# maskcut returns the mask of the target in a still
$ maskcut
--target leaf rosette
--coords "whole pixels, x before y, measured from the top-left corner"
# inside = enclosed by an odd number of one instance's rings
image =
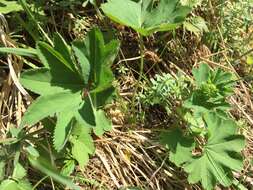
[[[72,128],[73,119],[84,126],[93,128],[96,135],[100,136],[106,131],[111,130],[111,122],[107,120],[105,113],[101,108],[106,102],[110,100],[115,90],[113,86],[114,77],[110,67],[116,57],[119,47],[119,42],[115,40],[105,43],[101,31],[97,29],[93,29],[88,35],[86,39],[82,41],[73,41],[71,48],[58,33],[54,38],[54,48],[43,42],[37,42],[37,54],[44,67],[28,70],[22,73],[20,80],[24,87],[33,92],[40,95],[32,104],[25,113],[22,120],[21,125],[32,125],[49,116],[57,116],[54,138],[54,145],[57,151],[61,150],[64,146]]]

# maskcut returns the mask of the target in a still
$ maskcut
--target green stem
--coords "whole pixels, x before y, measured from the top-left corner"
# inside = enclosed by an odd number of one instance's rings
[[[140,36],[140,50],[141,58],[140,67],[140,71],[138,81],[138,87],[140,84],[140,82],[142,78],[144,66],[144,47],[143,36]]]
[[[144,44],[143,37],[141,34],[139,39],[140,47],[140,57],[141,55],[140,64],[140,69],[139,76],[136,87],[134,91],[134,92],[132,100],[132,104],[131,106],[132,110],[133,110],[135,102],[135,100],[137,93],[138,89],[140,86],[141,79],[143,78],[144,62]]]

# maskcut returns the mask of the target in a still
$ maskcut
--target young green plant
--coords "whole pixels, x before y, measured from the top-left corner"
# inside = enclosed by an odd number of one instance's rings
[[[177,27],[181,25],[187,15],[190,13],[191,9],[190,7],[180,5],[180,0],[160,0],[156,7],[153,0],[141,0],[137,1],[127,0],[110,0],[106,3],[102,4],[101,8],[106,15],[113,21],[126,26],[130,27],[136,31],[139,35],[140,50],[141,58],[140,67],[140,71],[137,86],[135,90],[133,98],[133,103],[137,92],[137,90],[143,77],[144,59],[144,53],[145,49],[143,39],[144,36],[149,36],[155,32],[162,31],[167,31],[176,29]]]

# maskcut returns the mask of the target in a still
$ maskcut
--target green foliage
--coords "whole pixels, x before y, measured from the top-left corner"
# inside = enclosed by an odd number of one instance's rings
[[[0,5],[0,13],[5,14],[11,13],[12,12],[16,12],[22,10],[22,6],[20,4],[19,5],[17,1],[13,0],[14,1],[5,0],[1,0]]]
[[[112,85],[114,78],[110,67],[117,54],[119,43],[115,40],[105,45],[102,34],[98,29],[93,29],[89,34],[86,40],[73,43],[73,56],[70,48],[58,33],[54,39],[54,48],[45,43],[41,42],[37,43],[37,53],[44,67],[30,70],[23,72],[21,78],[21,83],[28,89],[36,93],[41,95],[28,109],[22,120],[22,125],[34,125],[39,121],[49,116],[56,114],[57,118],[57,123],[55,129],[54,144],[56,149],[59,151],[63,148],[72,129],[71,122],[75,118],[83,125],[89,127],[93,127],[96,134],[101,135],[106,131],[111,130],[111,125],[107,120],[103,111],[99,110],[111,96],[114,89]],[[77,61],[73,58],[76,57]]]
[[[213,10],[216,15],[218,15],[217,26],[213,26],[208,33],[204,36],[205,41],[213,50],[218,51],[224,48],[225,45],[228,50],[228,58],[232,61],[239,56],[243,54],[252,48],[251,44],[252,38],[251,25],[252,27],[253,19],[252,11],[253,4],[252,0],[238,0],[234,1],[227,1],[220,4],[218,1],[212,5],[216,8]],[[211,23],[213,18],[207,16],[206,18],[211,19],[207,22]],[[209,12],[206,8],[204,11]],[[220,45],[221,41],[223,45]],[[202,8],[209,7],[207,6]]]
[[[48,160],[40,154],[39,157],[35,157],[32,155],[29,156],[29,161],[33,167],[37,169],[43,173],[51,177],[55,180],[61,183],[66,185],[68,187],[74,190],[80,190],[81,188],[77,186],[68,178],[60,174],[58,170],[51,165],[49,160]]]
[[[106,15],[111,19],[116,22],[123,25],[129,26],[142,35],[147,36],[155,32],[160,31],[165,31],[172,30],[178,27],[184,20],[188,13],[190,13],[191,9],[190,7],[180,5],[179,0],[161,0],[157,6],[154,6],[153,1],[149,0],[136,2],[129,0],[110,0],[106,3],[102,4],[101,8]]]
[[[207,143],[204,145],[202,154],[197,156],[193,156],[189,162],[185,164],[184,169],[189,175],[188,179],[190,183],[195,183],[200,181],[202,185],[205,189],[213,189],[217,182],[218,182],[224,186],[230,186],[233,180],[231,171],[238,171],[242,170],[243,164],[243,160],[240,154],[245,145],[244,137],[240,135],[236,135],[237,126],[234,121],[228,120],[220,120],[217,116],[212,114],[207,116],[205,120],[208,130],[209,134],[207,139]],[[197,166],[200,170],[195,170]],[[208,178],[204,177],[208,175]]]
[[[72,145],[72,155],[78,162],[80,166],[81,167],[83,168],[88,163],[89,159],[89,155],[93,155],[95,151],[95,148],[92,137],[91,136],[91,129],[87,128],[85,128],[78,123],[76,123],[74,127],[73,131],[71,134],[70,141]]]
[[[193,109],[195,113],[203,113],[211,111],[219,113],[222,116],[226,116],[226,112],[230,107],[226,100],[227,97],[232,94],[233,90],[233,86],[234,82],[232,73],[222,71],[220,68],[213,71],[209,68],[209,66],[205,64],[201,64],[199,68],[192,71],[195,79],[196,85],[196,89],[194,89],[190,98],[184,102],[184,107],[188,108]]]
[[[170,150],[169,159],[178,166],[186,162],[190,159],[192,155],[192,151],[195,146],[194,139],[191,137],[185,137],[180,129],[177,128],[171,131],[162,133],[161,138],[161,143],[163,144]]]
[[[196,17],[191,17],[184,22],[183,25],[185,29],[193,33],[198,36],[202,35],[205,32],[209,32],[208,27],[205,21],[202,17],[198,16],[194,16]]]
[[[182,75],[178,75],[177,78],[174,77],[168,73],[163,73],[160,75],[155,75],[155,77],[150,80],[150,84],[148,87],[144,88],[144,92],[138,95],[140,96],[141,102],[145,105],[153,105],[157,104],[165,106],[171,106],[173,102],[184,99],[185,96],[187,96],[187,79]]]
[[[61,174],[65,176],[70,176],[73,172],[75,168],[76,164],[74,159],[69,159],[64,161],[64,165],[61,170]]]
[[[218,17],[199,9],[186,18],[193,8],[200,5],[202,0],[109,0],[105,1],[85,0],[55,0],[48,1],[17,0],[1,0],[0,5],[0,13],[7,14],[23,10],[22,15],[15,14],[16,18],[32,37],[36,48],[12,48],[0,47],[1,53],[30,57],[24,63],[31,61],[35,66],[37,57],[44,66],[22,72],[20,81],[25,88],[39,96],[28,108],[19,127],[10,127],[0,142],[0,189],[7,190],[31,190],[36,188],[31,185],[27,178],[27,167],[33,167],[46,176],[59,183],[56,189],[64,188],[60,184],[67,186],[66,188],[77,190],[81,189],[68,177],[75,171],[77,162],[83,171],[91,156],[95,154],[95,144],[93,140],[93,135],[98,137],[112,129],[112,122],[108,120],[103,108],[112,98],[115,93],[113,83],[115,79],[111,68],[119,49],[119,41],[105,39],[100,29],[93,29],[89,32],[84,40],[75,40],[69,45],[60,34],[56,33],[51,41],[51,32],[55,30],[68,34],[67,38],[72,40],[73,36],[66,28],[71,29],[71,25],[78,19],[75,29],[81,34],[84,28],[79,27],[87,18],[81,16],[84,12],[76,7],[84,7],[90,2],[102,19],[97,4],[102,3],[101,8],[106,15],[115,22],[130,27],[140,34],[141,69],[139,82],[145,78],[142,76],[145,51],[143,37],[162,31],[174,30],[183,24],[184,28],[198,36],[205,32],[204,38],[209,37],[216,40],[216,45],[220,43],[227,49],[226,53],[236,54],[248,51],[249,45],[252,35],[244,39],[243,31],[251,31],[252,18],[251,13],[252,4],[251,0],[239,1],[228,1],[224,4],[216,5],[216,1],[209,5],[215,11],[220,10]],[[190,80],[182,75],[174,76],[167,74],[156,75],[146,87],[136,85],[136,90],[142,87],[143,92],[138,95],[142,104],[146,106],[158,104],[166,108],[167,114],[171,114],[174,128],[161,134],[161,142],[169,151],[169,161],[182,168],[188,175],[188,181],[193,184],[198,183],[205,189],[214,189],[216,185],[227,186],[233,185],[238,188],[245,189],[240,180],[233,177],[233,172],[241,172],[243,165],[243,159],[240,153],[245,146],[244,137],[238,134],[238,126],[227,114],[230,107],[226,100],[233,93],[234,77],[231,73],[218,69],[213,70],[206,64],[200,64],[199,68],[194,68],[192,72],[195,80]],[[27,47],[20,44],[31,40],[27,34],[20,37],[21,31],[14,31],[16,43],[10,40],[9,46]],[[83,178],[77,182],[103,188],[97,181]],[[62,24],[59,28],[59,9],[65,9]],[[250,52],[242,55],[247,56],[246,64],[252,65],[253,61]],[[210,19],[215,25],[215,29],[204,21]],[[29,127],[39,122],[43,123],[37,129]],[[122,187],[122,189],[141,189],[136,187]],[[121,69],[123,74],[127,75],[127,69]],[[36,178],[41,177],[40,173],[36,173]],[[76,180],[80,177],[75,172]],[[216,54],[214,59],[222,54]],[[25,163],[26,157],[29,163]],[[218,28],[217,23],[221,24]]]
[[[32,190],[32,187],[29,182],[23,180],[21,181],[16,181],[9,179],[8,180],[4,180],[0,185],[0,189],[3,190]]]
[[[233,120],[224,120],[220,118],[215,114],[207,114],[204,119],[206,126],[207,134],[204,138],[204,145],[198,143],[201,141],[196,141],[191,134],[184,136],[181,130],[177,129],[173,131],[164,133],[162,136],[162,143],[166,145],[170,150],[170,161],[174,162],[178,166],[182,166],[187,173],[189,173],[188,181],[191,183],[201,182],[202,186],[206,189],[214,189],[215,185],[219,183],[226,187],[231,185],[233,181],[232,171],[241,171],[243,164],[243,160],[240,154],[245,145],[244,138],[243,136],[237,134],[237,126]],[[197,138],[203,138],[202,136]]]
[[[32,187],[29,181],[25,178],[27,174],[27,173],[24,167],[18,162],[14,164],[16,165],[15,166],[13,172],[12,177],[9,179],[2,180],[1,184],[0,185],[0,189],[7,190],[31,190],[32,188]],[[3,161],[2,163],[4,164],[3,167],[5,166],[5,162]],[[4,176],[4,171],[2,173],[3,175],[1,176]]]
[[[19,48],[8,48],[0,47],[0,52],[4,53],[8,53],[17,55],[21,56],[36,57],[37,55],[37,53],[35,49],[31,48],[27,49]]]

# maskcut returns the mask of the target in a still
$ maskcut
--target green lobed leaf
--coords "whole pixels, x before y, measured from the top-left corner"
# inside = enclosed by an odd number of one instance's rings
[[[89,61],[86,56],[85,53],[85,45],[84,41],[76,41],[72,43],[72,48],[79,63],[81,69],[82,77],[83,80],[85,84],[88,84],[90,73],[90,65]]]
[[[61,92],[68,91],[76,92],[81,90],[84,88],[84,84],[76,83],[72,81],[67,78],[63,77],[60,75],[53,75],[49,69],[47,68],[40,68],[36,69],[33,69],[25,71],[21,74],[21,78],[20,81],[23,86],[31,91],[41,95],[47,95]]]
[[[67,109],[57,114],[57,120],[54,132],[53,143],[54,141],[54,147],[58,152],[63,149],[68,140],[68,138],[71,132],[73,125],[73,110],[69,109]]]
[[[231,185],[233,181],[232,175],[232,171],[240,171],[243,166],[243,162],[242,158],[240,154],[245,145],[244,137],[240,135],[236,135],[237,126],[234,121],[230,120],[223,120],[218,117],[214,114],[207,114],[205,118],[209,135],[203,151],[200,156],[193,156],[184,166],[185,171],[190,174],[189,175],[188,179],[190,183],[195,183],[200,182],[204,188],[209,190],[213,189],[216,184],[219,183],[226,187]]]
[[[46,96],[42,96],[35,100],[25,113],[22,120],[21,125],[21,126],[28,125],[33,125],[42,119],[46,117],[50,116],[55,113],[58,113],[67,109],[72,109],[78,107],[79,107],[79,105],[82,101],[80,94],[80,92],[75,93],[69,92],[60,92],[62,93],[57,93],[48,95]]]
[[[15,166],[12,177],[15,179],[23,179],[27,174],[27,173],[23,166],[19,163],[18,162]]]
[[[101,110],[96,110],[95,113],[96,125],[93,129],[93,131],[97,136],[101,136],[106,132],[111,130],[112,128],[112,124],[107,118],[104,111],[100,109]]]
[[[227,112],[230,108],[230,104],[226,102],[226,98],[233,93],[233,88],[234,82],[232,73],[227,72],[223,71],[219,68],[212,71],[207,64],[201,64],[199,68],[192,71],[196,82],[197,86],[194,90],[191,95],[184,103],[184,107],[191,109],[196,113],[202,114],[208,112],[214,112],[219,115],[223,118],[227,118]]]
[[[50,162],[44,158],[40,156],[41,157],[36,157],[30,156],[29,159],[29,161],[33,167],[37,169],[43,173],[51,177],[55,180],[65,185],[69,188],[75,190],[81,190],[81,188],[73,183],[70,179],[66,177],[61,175],[60,172],[49,164]]]
[[[20,4],[19,5],[17,1],[13,0],[14,1],[5,0],[1,0],[0,5],[0,13],[3,14],[9,14],[7,13],[15,12],[23,10],[21,5]]]
[[[9,179],[2,181],[2,183],[0,185],[0,189],[3,190],[31,190],[33,189],[30,183],[26,180],[21,180],[23,181],[17,180],[16,181]]]
[[[102,105],[100,103],[98,98],[103,97],[104,100],[109,99],[113,92],[114,92],[113,88],[112,83],[114,79],[114,76],[110,68],[113,62],[117,55],[119,48],[119,42],[113,39],[110,43],[105,44],[101,31],[96,28],[89,32],[88,36],[85,42],[85,49],[84,47],[85,54],[89,60],[91,67],[89,81],[91,81],[92,85],[91,95],[93,102],[94,107],[97,108]]]
[[[192,156],[192,151],[195,146],[194,139],[190,137],[187,137],[183,136],[182,131],[178,128],[171,131],[162,133],[161,138],[161,143],[163,144],[170,150],[169,159],[178,166],[188,161]]]
[[[110,68],[118,52],[119,48],[119,42],[115,40],[113,40],[107,44],[105,44],[102,33],[99,29],[95,28],[89,32],[87,38],[85,42],[86,46],[86,55],[88,58],[90,62],[91,67],[90,76],[90,81],[95,84],[93,85],[96,87],[101,86],[105,86],[105,88],[107,88],[111,86],[113,84],[111,84],[114,79],[113,72],[112,74],[111,68]]]
[[[15,181],[11,180],[5,180],[1,182],[0,187],[1,190],[15,190],[19,189],[18,186],[18,185]]]
[[[81,126],[79,123],[76,123],[72,134],[72,138],[70,140],[72,144],[72,156],[77,160],[79,164],[82,168],[86,165],[88,164],[89,159],[89,155],[93,155],[95,150],[95,148],[93,140],[90,133],[91,133],[91,129],[86,127]]]
[[[172,30],[176,28],[180,25],[187,15],[191,11],[190,7],[180,5],[180,0],[162,0],[159,2],[157,8],[153,6],[153,0],[140,0],[139,2],[135,2],[130,0],[110,0],[106,3],[102,4],[101,8],[106,15],[111,19],[116,22],[123,25],[129,26],[142,35],[147,36],[155,32],[159,31],[163,31]]]

